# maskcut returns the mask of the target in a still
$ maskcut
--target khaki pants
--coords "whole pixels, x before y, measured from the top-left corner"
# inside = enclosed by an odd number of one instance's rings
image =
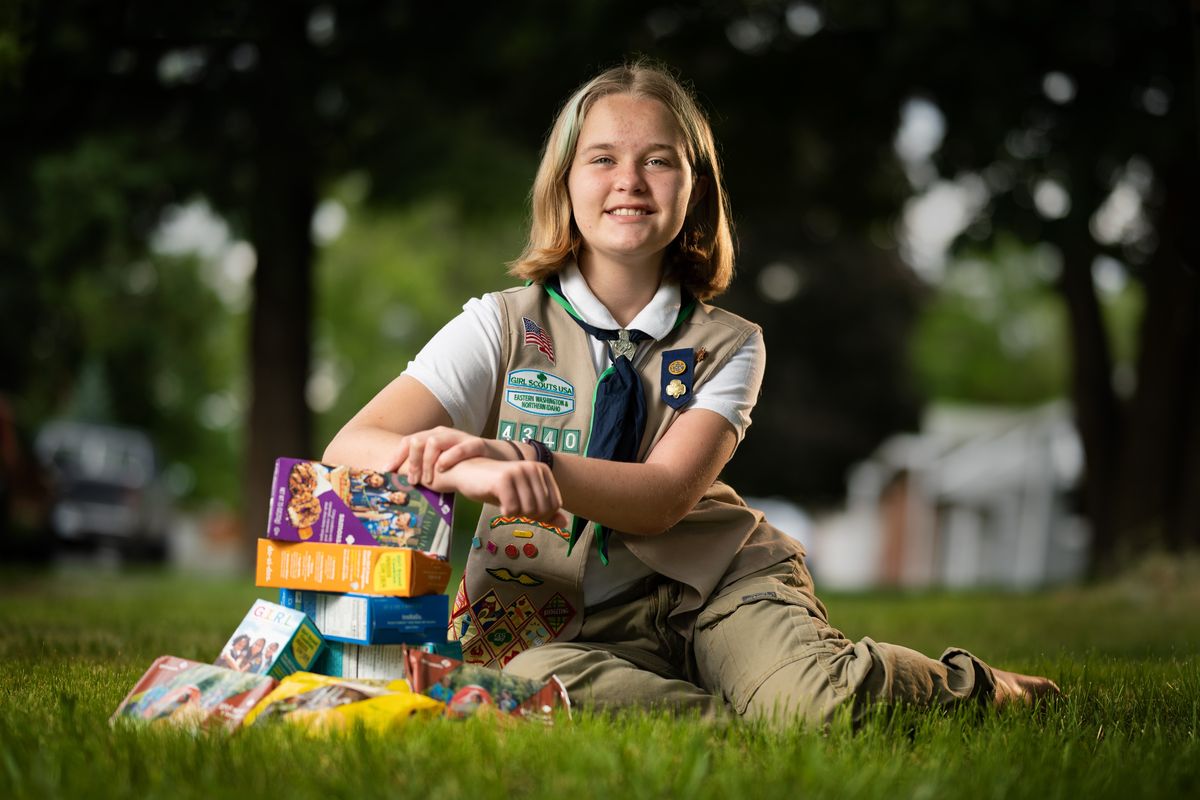
[[[728,713],[790,725],[796,719],[824,725],[842,712],[857,720],[872,702],[906,702],[921,705],[945,705],[969,699],[988,700],[995,689],[991,668],[965,651],[950,648],[936,661],[910,649],[865,638],[855,644],[829,625],[823,605],[813,595],[811,579],[801,559],[779,563],[720,588],[700,613],[690,642],[668,625],[667,616],[679,598],[679,584],[660,582],[638,598],[590,610],[576,641],[555,642],[523,652],[505,667],[506,671],[541,681],[554,674],[562,680],[575,704],[609,711],[626,707],[655,707],[714,716]]]

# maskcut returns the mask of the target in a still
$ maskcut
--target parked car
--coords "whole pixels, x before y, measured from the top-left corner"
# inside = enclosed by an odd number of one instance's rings
[[[53,480],[53,500],[50,522],[54,536],[61,545],[91,545],[115,549],[127,555],[161,558],[165,554],[170,512],[168,495],[162,483],[155,449],[148,435],[139,430],[68,421],[54,421],[45,425],[36,437],[35,452]]]

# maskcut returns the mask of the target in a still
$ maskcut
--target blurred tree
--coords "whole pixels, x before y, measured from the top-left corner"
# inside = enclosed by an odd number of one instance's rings
[[[1055,284],[1067,311],[1071,357],[1071,391],[1087,460],[1086,509],[1093,526],[1097,566],[1108,569],[1149,546],[1200,546],[1200,287],[1198,283],[1200,151],[1197,129],[1197,48],[1200,8],[1181,0],[1156,0],[1137,4],[1097,2],[1080,14],[1034,2],[978,3],[952,14],[926,6],[904,6],[907,16],[896,40],[923,57],[904,65],[905,78],[937,104],[946,114],[946,136],[936,160],[943,174],[976,173],[985,179],[989,196],[973,231],[976,240],[991,241],[1005,233],[1054,245],[1061,266]],[[1093,278],[1126,273],[1143,287],[1144,303],[1133,386],[1121,383]]]
[[[1125,533],[1159,522],[1171,542],[1184,542],[1197,512],[1197,423],[1195,276],[1182,270],[1195,168],[1194,71],[1186,3],[1155,0],[1136,11],[1106,1],[1079,15],[1027,0],[993,0],[968,6],[889,2],[547,3],[463,9],[391,0],[241,4],[37,2],[27,1],[15,45],[0,36],[0,58],[23,58],[15,101],[0,108],[11,170],[0,198],[0,249],[7,332],[44,343],[28,354],[6,346],[6,388],[54,395],[72,382],[91,351],[72,304],[56,310],[51,297],[76,273],[119,286],[129,265],[140,263],[164,209],[203,196],[256,255],[250,312],[245,515],[250,534],[261,520],[269,462],[280,453],[315,453],[309,402],[326,409],[330,426],[404,365],[386,339],[403,331],[411,342],[438,325],[435,292],[471,293],[504,285],[499,262],[489,285],[486,264],[516,254],[510,229],[532,176],[533,154],[562,98],[585,77],[635,51],[663,58],[697,83],[722,143],[741,246],[741,274],[727,304],[763,323],[772,360],[754,430],[728,472],[752,492],[833,498],[846,468],[894,430],[916,426],[921,397],[908,367],[906,343],[926,291],[900,257],[897,226],[909,197],[930,184],[898,157],[893,142],[905,102],[918,95],[937,105],[947,124],[933,174],[979,173],[988,193],[971,235],[984,246],[1003,233],[1052,242],[1062,256],[1060,288],[1069,308],[1076,403],[1088,456],[1090,509],[1103,554]],[[1126,413],[1110,382],[1110,359],[1090,274],[1099,252],[1118,260],[1147,287],[1138,387]],[[328,248],[314,306],[314,226],[320,235],[321,197],[336,197],[347,175],[367,176],[346,241]],[[1098,241],[1094,216],[1117,192],[1132,187],[1138,212],[1113,240]],[[118,371],[132,396],[147,382],[128,367]],[[31,284],[48,288],[27,303],[13,302]],[[361,307],[377,327],[339,317]],[[130,356],[136,335],[112,346]],[[376,284],[404,296],[388,304]],[[313,317],[321,322],[313,364]]]
[[[1069,388],[1069,338],[1065,311],[1059,295],[1044,277],[1058,268],[1057,252],[1045,245],[1033,249],[1001,238],[994,248],[963,257],[951,266],[939,285],[935,299],[925,310],[913,340],[914,360],[923,385],[935,399],[957,402],[1009,405],[1031,405],[1067,395]]]

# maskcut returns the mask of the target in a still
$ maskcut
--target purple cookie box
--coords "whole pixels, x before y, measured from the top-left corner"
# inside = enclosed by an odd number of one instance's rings
[[[275,464],[268,523],[267,538],[286,541],[385,546],[413,549],[444,558],[449,556],[449,537],[453,514],[453,493],[436,493],[421,486],[412,487],[402,475],[330,465],[305,459],[279,458]],[[312,500],[320,504],[318,514]],[[294,469],[298,480],[291,482]]]

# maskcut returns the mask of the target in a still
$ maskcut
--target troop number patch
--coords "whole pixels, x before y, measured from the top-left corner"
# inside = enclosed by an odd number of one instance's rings
[[[546,372],[533,369],[519,369],[509,373],[506,380],[505,393],[505,402],[521,411],[538,416],[556,416],[572,413],[575,409],[575,391],[572,385],[560,377]]]

